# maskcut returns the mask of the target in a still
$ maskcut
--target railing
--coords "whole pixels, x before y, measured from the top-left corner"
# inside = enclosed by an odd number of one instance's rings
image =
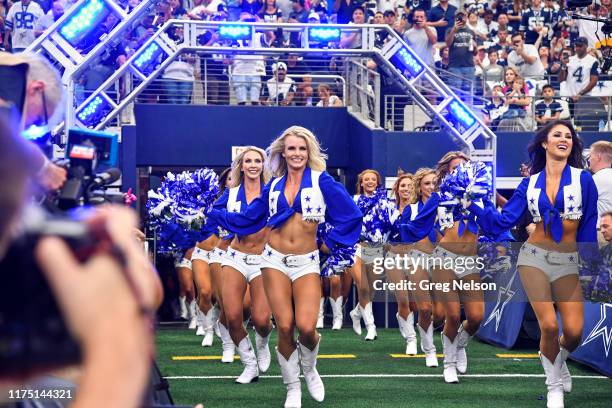
[[[347,76],[349,84],[349,109],[361,119],[369,122],[374,127],[380,127],[380,74],[370,69],[361,61],[350,60],[347,66]]]

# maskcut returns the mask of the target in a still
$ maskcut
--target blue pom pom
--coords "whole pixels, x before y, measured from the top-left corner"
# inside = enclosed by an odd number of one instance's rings
[[[355,261],[356,245],[349,247],[340,245],[336,245],[331,251],[331,253],[321,268],[321,276],[326,277],[341,273],[347,268],[353,265]]]
[[[456,167],[454,171],[447,175],[442,182],[440,190],[444,198],[471,201],[477,200],[492,194],[492,179],[491,168],[484,163],[480,162],[465,162]]]

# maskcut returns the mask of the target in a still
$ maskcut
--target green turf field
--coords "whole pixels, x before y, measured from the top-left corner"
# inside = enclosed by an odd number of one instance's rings
[[[444,384],[442,377],[442,358],[438,368],[425,368],[424,358],[391,358],[390,353],[404,353],[405,344],[397,329],[378,330],[378,340],[367,342],[354,334],[349,327],[340,331],[322,330],[321,355],[337,354],[354,355],[354,358],[319,359],[318,368],[326,387],[326,400],[320,404],[311,399],[302,378],[302,402],[304,407],[328,406],[333,407],[455,407],[546,407],[543,371],[538,358],[498,358],[496,354],[508,354],[533,355],[538,350],[526,349],[508,351],[475,341],[468,346],[468,374],[460,377],[460,384]],[[272,364],[268,372],[262,375],[258,383],[243,385],[233,384],[233,378],[241,373],[242,366],[238,359],[232,364],[223,364],[218,360],[173,360],[173,356],[221,356],[220,340],[216,338],[212,348],[200,347],[201,339],[191,329],[158,329],[157,336],[157,361],[162,374],[169,379],[171,394],[177,404],[192,405],[202,403],[207,407],[283,407],[285,390],[273,349]],[[583,366],[570,363],[570,371],[574,377],[574,391],[565,395],[566,407],[612,408],[612,381]],[[441,353],[440,335],[436,333],[436,345]],[[275,344],[275,333],[270,344]],[[175,377],[205,377],[201,378],[179,378]]]

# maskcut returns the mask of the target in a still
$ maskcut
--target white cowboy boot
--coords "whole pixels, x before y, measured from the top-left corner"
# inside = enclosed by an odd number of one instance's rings
[[[320,304],[318,318],[316,324],[316,328],[319,329],[324,327],[324,313],[325,297],[321,297],[320,300]]]
[[[235,351],[235,346],[227,329],[220,321],[219,324],[219,328],[221,333],[222,345],[222,356],[221,363],[233,363],[234,359]]]
[[[277,356],[281,371],[283,382],[287,388],[287,393],[284,408],[301,408],[301,385],[299,377],[300,371],[298,349],[294,350],[289,359],[285,359],[276,347]]]
[[[316,361],[320,343],[320,338],[319,341],[312,351],[298,342],[298,348],[300,356],[300,361],[303,373],[309,392],[313,399],[319,402],[323,402],[325,395],[325,391],[323,383],[319,374],[316,368]]]
[[[425,355],[426,363],[426,367],[438,367],[437,352],[434,342],[433,337],[433,323],[430,323],[426,332],[418,323],[417,326],[421,339],[420,343],[421,349]]]
[[[465,374],[467,370],[467,364],[468,364],[466,351],[466,347],[471,337],[467,331],[463,327],[463,325],[460,325],[457,336],[457,372],[461,374]]]
[[[204,326],[204,322],[203,313],[198,307],[196,311],[197,315],[197,326],[196,335],[200,336],[204,336],[206,332]]]
[[[570,353],[570,352],[562,347],[561,346],[559,354],[562,355],[563,360],[563,364],[561,368],[561,377],[563,388],[566,393],[570,393],[572,389],[572,379],[566,361]]]
[[[406,350],[405,354],[410,355],[417,355],[417,340],[416,333],[414,327],[414,319],[413,314],[411,311],[405,320],[397,312],[396,316],[398,323],[401,335],[406,339]]]
[[[237,348],[241,361],[244,365],[244,369],[240,376],[235,381],[236,383],[243,384],[247,384],[253,382],[257,382],[259,374],[257,359],[248,334],[247,336],[241,340]]]
[[[204,336],[201,345],[204,347],[209,347],[213,345],[214,334],[212,318],[213,313],[212,308],[206,313],[202,312],[202,319],[204,331]]]
[[[362,309],[362,314],[364,322],[366,327],[367,333],[364,340],[371,341],[376,340],[377,336],[376,328],[372,309],[372,302],[369,302],[366,307]]]
[[[557,356],[554,363],[551,363],[549,359],[542,354],[540,352],[540,357],[546,376],[546,383],[548,392],[547,395],[547,408],[564,408],[564,395],[563,384],[561,378],[561,368],[564,362],[564,357],[560,352]]]
[[[186,296],[179,296],[180,314],[181,319],[186,320],[188,320],[188,309],[186,301]]]
[[[443,373],[444,379],[446,383],[458,383],[457,371],[456,367],[457,363],[457,336],[453,342],[442,332],[442,338],[444,354],[444,369]]]
[[[221,336],[218,324],[219,323],[220,309],[217,302],[213,306],[213,317],[212,319],[214,332],[216,336],[220,338]]]
[[[361,335],[362,333],[361,322],[362,314],[362,310],[359,304],[358,303],[355,307],[349,314],[352,320],[352,326],[354,331],[357,335]]]
[[[339,330],[342,328],[343,320],[343,297],[341,296],[334,300],[330,298],[331,305],[333,314],[333,321],[332,330]]]
[[[259,333],[255,332],[256,342],[256,346],[257,358],[259,369],[264,374],[268,369],[270,365],[271,361],[271,354],[269,348],[269,340],[271,332],[265,337],[262,337]]]
[[[190,320],[188,328],[191,329],[196,329],[197,325],[197,311],[198,307],[195,299],[190,302],[189,307],[189,315],[188,319]]]

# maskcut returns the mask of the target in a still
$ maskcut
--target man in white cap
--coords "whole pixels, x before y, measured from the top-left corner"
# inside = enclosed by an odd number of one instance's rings
[[[287,65],[283,62],[278,62],[272,65],[273,73],[273,77],[266,82],[266,86],[260,100],[261,103],[265,105],[274,105],[287,106],[292,104],[296,89],[295,82],[287,76]]]

